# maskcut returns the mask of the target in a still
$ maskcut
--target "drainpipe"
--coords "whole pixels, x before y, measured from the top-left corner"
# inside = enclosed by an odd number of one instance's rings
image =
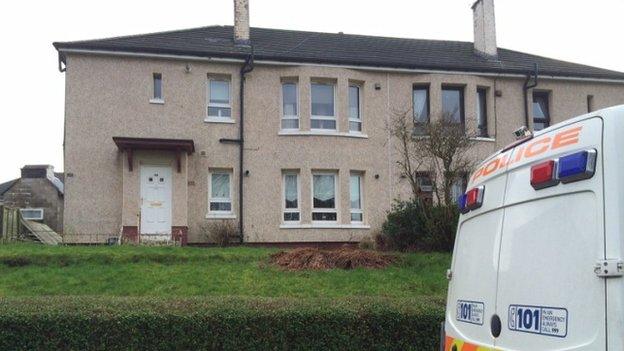
[[[529,128],[529,113],[528,94],[528,90],[537,87],[538,83],[539,65],[536,63],[534,63],[534,71],[531,75],[531,73],[527,73],[523,88],[524,100],[525,124],[526,127]],[[530,80],[533,79],[533,82]]]
[[[244,243],[244,230],[243,232],[244,218],[243,202],[244,196],[243,184],[244,170],[244,98],[245,76],[254,69],[254,56],[253,47],[251,47],[251,53],[247,56],[243,65],[241,66],[240,73],[239,99],[240,103],[240,116],[239,139],[234,139],[222,138],[218,140],[222,143],[235,143],[239,145],[239,202],[238,200],[239,208],[239,242]]]

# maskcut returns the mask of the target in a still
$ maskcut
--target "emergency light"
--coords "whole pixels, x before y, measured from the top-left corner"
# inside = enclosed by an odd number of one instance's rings
[[[557,160],[550,160],[545,162],[535,165],[531,167],[531,171],[530,182],[533,188],[537,190],[556,185],[559,183],[559,179],[557,177]]]
[[[484,190],[484,186],[478,186],[468,191],[462,195],[458,199],[458,206],[461,213],[466,213],[470,211],[481,207],[483,202]]]
[[[530,182],[532,187],[537,190],[543,189],[549,187],[554,186],[560,183],[568,183],[580,180],[591,178],[595,172],[597,151],[594,149],[590,149],[563,156],[558,159],[549,160],[535,165],[531,167],[531,175]]]
[[[564,156],[559,159],[559,163],[558,176],[562,183],[567,183],[579,180],[591,178],[595,171],[597,150],[591,149]]]

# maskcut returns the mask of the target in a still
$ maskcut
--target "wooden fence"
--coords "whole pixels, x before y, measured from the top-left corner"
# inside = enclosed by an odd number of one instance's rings
[[[0,243],[5,243],[10,242],[17,241],[20,236],[22,230],[21,219],[21,213],[19,209],[6,206],[0,206]]]

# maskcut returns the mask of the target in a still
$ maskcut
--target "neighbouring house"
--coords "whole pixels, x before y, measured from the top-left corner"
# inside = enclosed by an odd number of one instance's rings
[[[128,239],[171,238],[190,243],[206,243],[202,227],[217,220],[233,221],[240,226],[241,240],[247,243],[355,242],[379,230],[394,199],[409,197],[409,184],[397,174],[395,147],[385,125],[394,109],[412,109],[414,124],[426,123],[446,114],[469,130],[479,131],[474,156],[480,159],[514,141],[513,130],[524,125],[536,131],[563,120],[604,107],[624,103],[624,73],[497,48],[493,0],[478,0],[473,6],[475,41],[471,42],[425,40],[257,28],[249,28],[249,5],[246,0],[235,0],[235,26],[215,26],[107,39],[54,43],[66,81],[65,156],[66,185],[64,230],[66,241],[83,242],[97,240],[88,234],[123,235]],[[428,185],[426,174],[421,183]]]
[[[22,218],[43,223],[58,233],[63,233],[64,194],[63,173],[55,173],[52,165],[26,165],[21,170],[21,177],[16,179],[0,184],[0,204],[20,209]]]

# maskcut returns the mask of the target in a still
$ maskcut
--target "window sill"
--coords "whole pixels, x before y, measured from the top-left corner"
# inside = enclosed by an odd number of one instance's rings
[[[359,138],[364,139],[368,139],[368,135],[360,133],[351,133],[332,131],[313,130],[309,131],[293,130],[294,131],[286,130],[282,130],[277,134],[280,136],[325,136],[342,137]]]
[[[154,99],[154,98],[149,100],[149,103],[152,104],[164,105],[164,103],[165,103],[163,99]]]
[[[205,119],[204,117],[204,122],[211,123],[219,123],[232,124],[236,123],[234,119],[228,118],[210,117],[206,117]]]
[[[304,224],[297,223],[289,224],[284,224],[284,223],[280,225],[280,229],[370,229],[370,225],[358,224],[340,224],[332,223],[324,224],[320,223]]]
[[[469,138],[474,141],[491,142],[496,142],[496,140],[495,138],[485,137],[471,137],[473,138]]]
[[[207,214],[206,215],[206,219],[236,219],[236,215],[234,214],[221,214],[209,213]]]

